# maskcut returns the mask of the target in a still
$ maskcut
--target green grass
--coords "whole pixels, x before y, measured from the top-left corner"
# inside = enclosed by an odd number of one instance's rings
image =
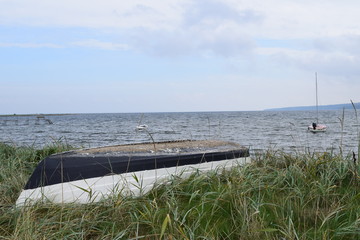
[[[288,154],[281,152],[268,152],[255,157],[253,163],[224,172],[209,172],[205,174],[193,174],[190,178],[182,180],[174,176],[169,184],[159,186],[145,196],[133,198],[116,195],[101,202],[84,205],[72,204],[39,204],[31,207],[15,208],[14,203],[37,162],[49,154],[70,149],[67,145],[54,144],[39,150],[32,148],[23,148],[0,144],[0,239],[253,239],[360,239],[360,198],[359,167],[355,165],[353,159],[325,153],[317,154]]]

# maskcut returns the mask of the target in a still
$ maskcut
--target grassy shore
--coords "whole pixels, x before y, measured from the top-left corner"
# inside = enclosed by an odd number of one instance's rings
[[[53,144],[42,149],[24,148],[0,144],[0,239],[253,239],[360,239],[360,195],[359,168],[352,157],[347,158],[326,153],[316,154],[288,154],[281,152],[268,152],[255,157],[253,163],[224,172],[211,172],[204,174],[195,174],[185,180],[174,177],[170,184],[159,186],[146,195],[138,198],[123,198],[120,194],[102,202],[84,205],[70,204],[39,204],[31,207],[15,208],[14,204],[21,190],[38,161],[50,154],[70,149],[70,147],[62,144]]]

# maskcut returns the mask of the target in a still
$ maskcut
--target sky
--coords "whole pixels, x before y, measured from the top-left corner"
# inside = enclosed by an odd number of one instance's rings
[[[300,1],[290,0],[178,0],[158,1],[134,0],[130,1],[108,0],[0,0],[0,114],[63,113],[173,112],[212,111],[255,111],[271,108],[315,105],[315,74],[317,72],[319,100],[320,105],[360,102],[360,13],[360,1],[356,0],[304,0]]]

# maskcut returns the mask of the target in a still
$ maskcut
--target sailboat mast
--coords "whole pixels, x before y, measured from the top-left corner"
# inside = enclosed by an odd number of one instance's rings
[[[315,72],[316,87],[316,113],[317,111],[316,116],[316,123],[318,123],[318,92],[317,77],[317,72]]]
[[[309,131],[314,133],[319,132],[325,132],[327,128],[326,125],[322,124],[318,124],[319,118],[319,109],[318,104],[319,106],[318,99],[318,89],[317,76],[317,72],[315,72],[315,77],[316,95],[316,122],[313,122],[308,128]]]

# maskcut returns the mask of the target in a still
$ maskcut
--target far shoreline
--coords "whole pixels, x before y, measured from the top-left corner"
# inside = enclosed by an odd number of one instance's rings
[[[0,117],[37,117],[54,116],[58,116],[73,115],[77,115],[77,113],[56,113],[54,114],[0,114]]]

